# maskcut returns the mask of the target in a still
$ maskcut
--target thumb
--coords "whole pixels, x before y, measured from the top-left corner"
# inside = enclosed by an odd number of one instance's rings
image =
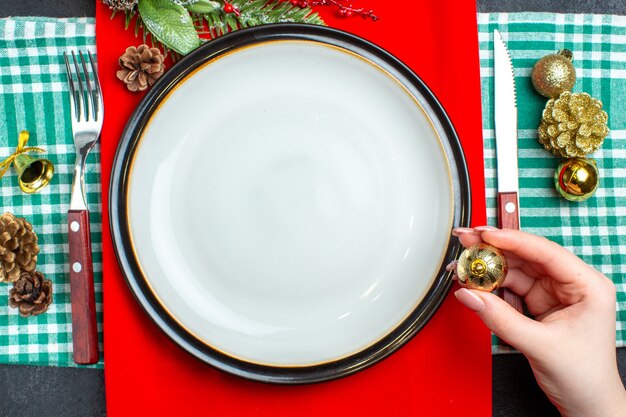
[[[502,299],[494,294],[486,292],[461,288],[455,292],[456,298],[466,307],[475,312],[488,328],[497,336],[522,353],[532,353],[533,347],[541,344],[541,338],[543,331],[541,324],[520,313]]]

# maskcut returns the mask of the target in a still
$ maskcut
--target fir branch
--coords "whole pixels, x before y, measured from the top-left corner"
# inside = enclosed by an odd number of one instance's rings
[[[198,35],[211,39],[215,38],[238,29],[266,24],[287,22],[326,25],[320,16],[309,7],[295,5],[288,1],[278,0],[164,0],[165,2],[170,1],[180,8],[185,15],[189,13],[193,27]],[[165,57],[170,53],[173,59],[179,59],[183,54],[174,53],[175,44],[167,45],[151,31],[142,18],[142,7],[136,7],[131,10],[125,10],[125,28],[129,29],[132,24],[136,38],[141,35],[144,44],[148,42],[149,37],[150,44],[163,50]],[[162,2],[143,0],[143,4],[149,5],[154,9],[156,3],[167,4]],[[152,22],[156,17],[152,15],[145,18]],[[229,13],[225,9],[226,5],[233,6]],[[205,43],[206,39],[201,39],[201,43]],[[160,23],[167,24],[167,19]],[[115,16],[115,10],[110,18]]]
[[[222,7],[207,13],[197,14],[197,16],[203,18],[207,25],[210,38],[213,38],[223,35],[225,33],[241,28],[245,28],[264,24],[294,22],[326,25],[320,16],[309,7],[303,7],[295,6],[288,2],[277,0],[231,0],[230,2],[239,12],[238,14],[225,12]]]

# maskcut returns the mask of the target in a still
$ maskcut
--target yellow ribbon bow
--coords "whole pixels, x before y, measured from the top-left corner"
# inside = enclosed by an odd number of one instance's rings
[[[8,170],[13,162],[19,155],[24,154],[30,152],[38,152],[42,153],[46,151],[42,148],[34,147],[25,147],[28,141],[30,136],[29,131],[24,130],[19,133],[18,140],[18,144],[16,149],[14,153],[0,163],[0,178],[2,178]]]

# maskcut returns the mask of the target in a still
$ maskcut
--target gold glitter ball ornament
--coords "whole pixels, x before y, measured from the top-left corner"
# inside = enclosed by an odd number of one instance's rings
[[[590,198],[595,192],[599,184],[599,173],[595,161],[587,158],[573,158],[564,161],[558,166],[555,172],[555,186],[560,195],[569,201],[580,202]]]
[[[550,98],[555,98],[565,91],[571,91],[575,83],[576,79],[575,69],[572,63],[572,52],[566,49],[558,53],[545,56],[538,60],[534,66],[531,75],[532,84],[540,95]]]
[[[557,156],[567,158],[582,157],[595,151],[601,146],[609,131],[607,123],[608,119],[607,113],[602,109],[603,105],[601,101],[592,97],[586,93],[578,93],[564,92],[556,99],[550,99],[547,103],[542,115],[542,120],[538,129],[538,139],[545,149]]]
[[[500,249],[484,243],[478,243],[464,250],[461,255],[456,266],[456,273],[458,277],[458,281],[463,287],[485,291],[492,291],[501,286],[508,272],[508,266],[506,258]]]

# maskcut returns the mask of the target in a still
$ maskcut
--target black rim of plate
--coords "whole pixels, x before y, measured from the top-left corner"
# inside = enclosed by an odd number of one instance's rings
[[[441,265],[433,284],[419,304],[405,320],[384,337],[363,350],[345,358],[319,365],[299,367],[275,367],[247,362],[224,354],[197,339],[180,326],[159,303],[151,291],[135,257],[130,242],[131,235],[126,216],[126,193],[129,182],[130,164],[144,128],[159,104],[180,81],[210,60],[243,47],[278,40],[295,40],[312,41],[334,46],[358,55],[378,65],[394,77],[419,101],[441,139],[451,172],[453,191],[453,227],[469,225],[471,197],[466,163],[458,137],[450,120],[439,102],[423,81],[398,59],[379,47],[358,37],[339,30],[314,25],[286,23],[262,26],[236,31],[209,42],[188,55],[169,70],[143,99],[129,120],[119,143],[112,169],[109,206],[111,231],[117,259],[125,278],[135,297],[148,315],[175,343],[200,360],[226,372],[256,381],[285,384],[299,384],[326,381],[355,373],[387,357],[410,339],[426,324],[442,303],[452,284],[451,273],[445,271],[446,264],[457,258],[462,248],[455,238],[450,239]]]

